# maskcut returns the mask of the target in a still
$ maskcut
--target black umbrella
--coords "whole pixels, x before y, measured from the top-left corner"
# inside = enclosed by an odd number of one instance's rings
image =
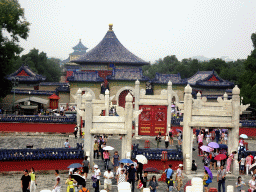
[[[85,180],[81,175],[77,174],[73,174],[72,176],[71,174],[71,178],[75,179],[76,180],[78,185],[82,185],[85,184],[86,181]]]
[[[149,167],[143,170],[145,173],[145,171],[149,172],[160,173],[159,170],[153,167]]]

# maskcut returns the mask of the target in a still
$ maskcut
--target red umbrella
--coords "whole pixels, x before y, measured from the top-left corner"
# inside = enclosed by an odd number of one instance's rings
[[[220,154],[218,155],[213,159],[218,160],[223,160],[227,158],[227,156],[223,154]]]

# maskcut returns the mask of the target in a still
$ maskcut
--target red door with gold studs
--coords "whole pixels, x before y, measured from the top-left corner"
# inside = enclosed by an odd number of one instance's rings
[[[167,121],[167,106],[156,106],[142,105],[138,108],[143,110],[141,114],[139,116],[139,135],[146,135],[155,136],[159,134],[157,133],[161,132],[162,135],[165,135],[166,131]]]

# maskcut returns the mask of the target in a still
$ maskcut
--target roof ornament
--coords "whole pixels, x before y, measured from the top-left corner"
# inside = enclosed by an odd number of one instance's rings
[[[113,24],[109,24],[109,31],[113,31]]]

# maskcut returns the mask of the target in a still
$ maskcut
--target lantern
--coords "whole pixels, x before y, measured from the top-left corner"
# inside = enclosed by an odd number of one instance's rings
[[[167,151],[162,151],[162,156],[161,161],[167,161],[168,160]]]

